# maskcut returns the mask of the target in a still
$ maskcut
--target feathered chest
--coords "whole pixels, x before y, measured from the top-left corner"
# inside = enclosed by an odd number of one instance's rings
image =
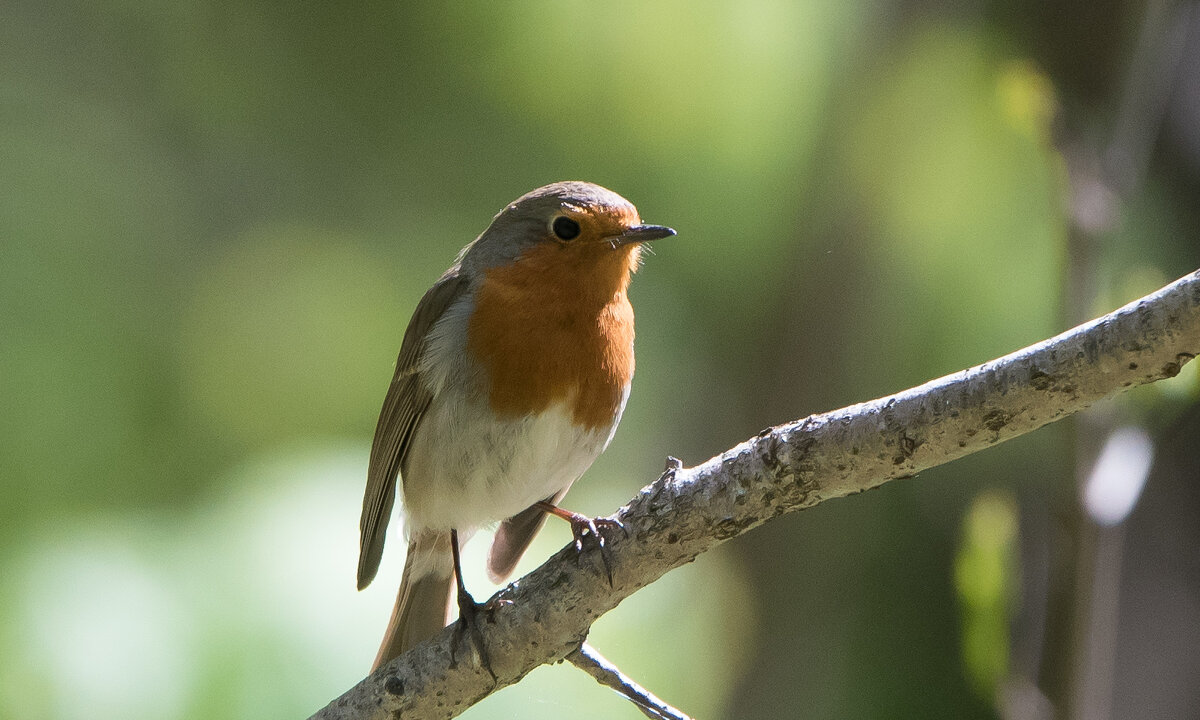
[[[582,268],[557,265],[550,269],[533,262],[492,269],[476,290],[474,306],[468,326],[467,352],[486,370],[490,384],[488,391],[491,409],[500,416],[516,417],[540,413],[559,401],[566,404],[576,425],[589,429],[608,429],[619,412],[634,371],[634,315],[625,290],[636,255],[613,253],[606,263],[590,263]]]

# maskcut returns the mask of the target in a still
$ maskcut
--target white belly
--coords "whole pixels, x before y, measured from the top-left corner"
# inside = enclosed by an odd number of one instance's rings
[[[403,476],[403,504],[407,531],[458,529],[463,532],[503,520],[564,489],[582,475],[608,443],[619,420],[620,412],[611,427],[588,431],[573,424],[565,403],[560,403],[535,416],[496,421],[482,408],[483,398],[469,397],[445,388],[430,405],[413,440]]]

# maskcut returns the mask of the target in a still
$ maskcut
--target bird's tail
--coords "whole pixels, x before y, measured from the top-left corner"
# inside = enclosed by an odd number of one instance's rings
[[[449,533],[421,533],[410,540],[398,596],[382,643],[372,667],[373,671],[417,644],[433,636],[448,623],[453,585],[453,567]]]

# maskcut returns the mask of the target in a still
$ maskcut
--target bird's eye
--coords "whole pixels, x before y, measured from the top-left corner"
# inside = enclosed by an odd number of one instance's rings
[[[551,228],[555,236],[563,240],[570,240],[575,238],[580,235],[581,230],[580,226],[577,222],[566,216],[557,216],[552,223]]]

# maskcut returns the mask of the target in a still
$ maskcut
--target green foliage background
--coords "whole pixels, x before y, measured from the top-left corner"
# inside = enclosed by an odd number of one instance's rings
[[[48,0],[7,5],[0,27],[0,528],[0,718],[291,718],[307,716],[360,678],[370,663],[399,578],[403,551],[394,540],[375,586],[355,593],[356,523],[370,437],[408,314],[425,289],[506,202],[547,181],[587,178],[630,197],[648,221],[675,226],[680,237],[658,242],[635,281],[639,377],[615,442],[568,498],[570,508],[604,515],[656,476],[667,453],[695,464],[771,424],[889,393],[997,356],[1061,330],[1068,174],[1050,137],[1064,95],[1013,26],[993,12],[941,14],[883,2],[272,3]],[[1009,646],[1017,494],[1041,504],[1072,500],[1072,471],[1066,431],[1058,427],[875,493],[787,518],[714,552],[634,597],[596,626],[593,644],[651,689],[698,717],[989,717]],[[1148,184],[1106,241],[1095,311],[1106,311],[1195,267],[1197,251],[1179,240],[1195,213],[1166,183]],[[486,701],[465,717],[638,717],[634,710],[569,667],[550,667]],[[567,531],[552,524],[524,562],[527,570],[567,540]],[[476,596],[487,594],[479,539],[468,554]]]

